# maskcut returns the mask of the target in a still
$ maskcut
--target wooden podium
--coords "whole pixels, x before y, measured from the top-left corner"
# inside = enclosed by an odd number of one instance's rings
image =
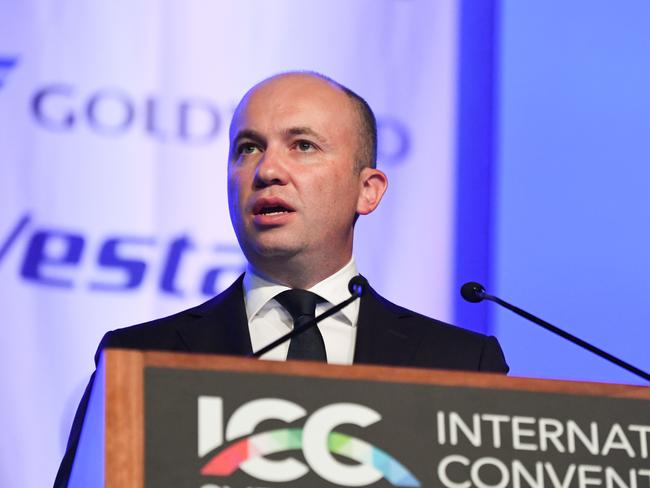
[[[483,487],[650,487],[650,387],[511,378],[500,375],[370,366],[338,366],[304,362],[273,362],[231,357],[108,349],[100,361],[70,481],[70,487],[158,487],[237,488],[362,486]]]

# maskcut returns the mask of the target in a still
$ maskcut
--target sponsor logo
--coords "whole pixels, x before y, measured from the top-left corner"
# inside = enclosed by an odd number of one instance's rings
[[[0,55],[0,89],[3,87],[9,74],[14,68],[18,62],[18,58],[14,57],[8,57]]]
[[[119,88],[104,88],[84,93],[73,85],[66,83],[48,84],[36,90],[31,99],[31,113],[40,127],[54,132],[71,132],[83,127],[95,134],[105,136],[120,136],[138,130],[160,142],[179,141],[191,144],[205,144],[211,142],[221,134],[223,111],[215,103],[208,99],[197,97],[185,97],[172,100],[168,98],[152,95],[136,98],[127,91]]]
[[[0,266],[6,261],[8,254],[23,243],[24,251],[18,262],[20,277],[28,283],[44,286],[74,289],[85,287],[93,291],[116,292],[133,292],[145,286],[155,286],[161,294],[181,296],[196,294],[212,296],[220,291],[244,270],[244,260],[237,245],[226,243],[219,243],[209,246],[201,246],[191,235],[181,234],[164,239],[148,236],[117,233],[101,237],[87,236],[82,232],[59,228],[35,226],[31,213],[24,213],[5,236],[0,236]]]
[[[281,398],[267,398],[252,400],[242,405],[230,416],[224,430],[222,397],[200,396],[198,400],[198,456],[209,458],[201,469],[201,475],[227,477],[239,470],[261,481],[278,483],[295,481],[312,471],[325,480],[339,486],[367,486],[384,478],[395,487],[420,487],[419,482],[408,469],[386,452],[361,439],[333,430],[343,424],[367,427],[380,421],[381,415],[369,407],[354,403],[335,403],[321,407],[308,416],[306,410],[299,404]],[[279,420],[289,423],[305,419],[303,428],[287,428],[255,433],[256,427],[267,420]],[[277,454],[288,451],[302,451],[306,463],[293,457],[278,459]],[[334,455],[352,460],[353,464],[340,462]],[[273,460],[265,456],[275,455]]]

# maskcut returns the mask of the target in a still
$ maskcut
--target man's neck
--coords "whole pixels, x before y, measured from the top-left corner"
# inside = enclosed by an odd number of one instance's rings
[[[257,266],[249,262],[249,268],[259,276],[270,281],[292,288],[308,289],[337,272],[348,264],[352,258],[351,254],[350,256],[340,262],[322,263],[318,263],[314,266],[307,266],[285,260],[279,263],[271,263],[267,262],[262,266]]]

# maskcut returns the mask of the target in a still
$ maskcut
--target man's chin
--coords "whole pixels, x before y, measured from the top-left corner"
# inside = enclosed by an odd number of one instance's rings
[[[287,243],[272,242],[272,243],[257,242],[252,248],[252,253],[263,259],[289,259],[299,254],[302,249],[300,246],[294,245]]]

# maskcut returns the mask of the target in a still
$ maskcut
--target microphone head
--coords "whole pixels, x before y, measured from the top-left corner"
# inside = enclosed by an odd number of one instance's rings
[[[353,295],[357,295],[355,296],[361,297],[368,287],[368,283],[367,279],[360,275],[357,275],[350,280],[348,286],[349,292]]]
[[[476,303],[480,302],[484,300],[486,291],[484,287],[480,284],[476,282],[468,282],[461,286],[460,292],[462,297],[467,301],[472,303]]]

